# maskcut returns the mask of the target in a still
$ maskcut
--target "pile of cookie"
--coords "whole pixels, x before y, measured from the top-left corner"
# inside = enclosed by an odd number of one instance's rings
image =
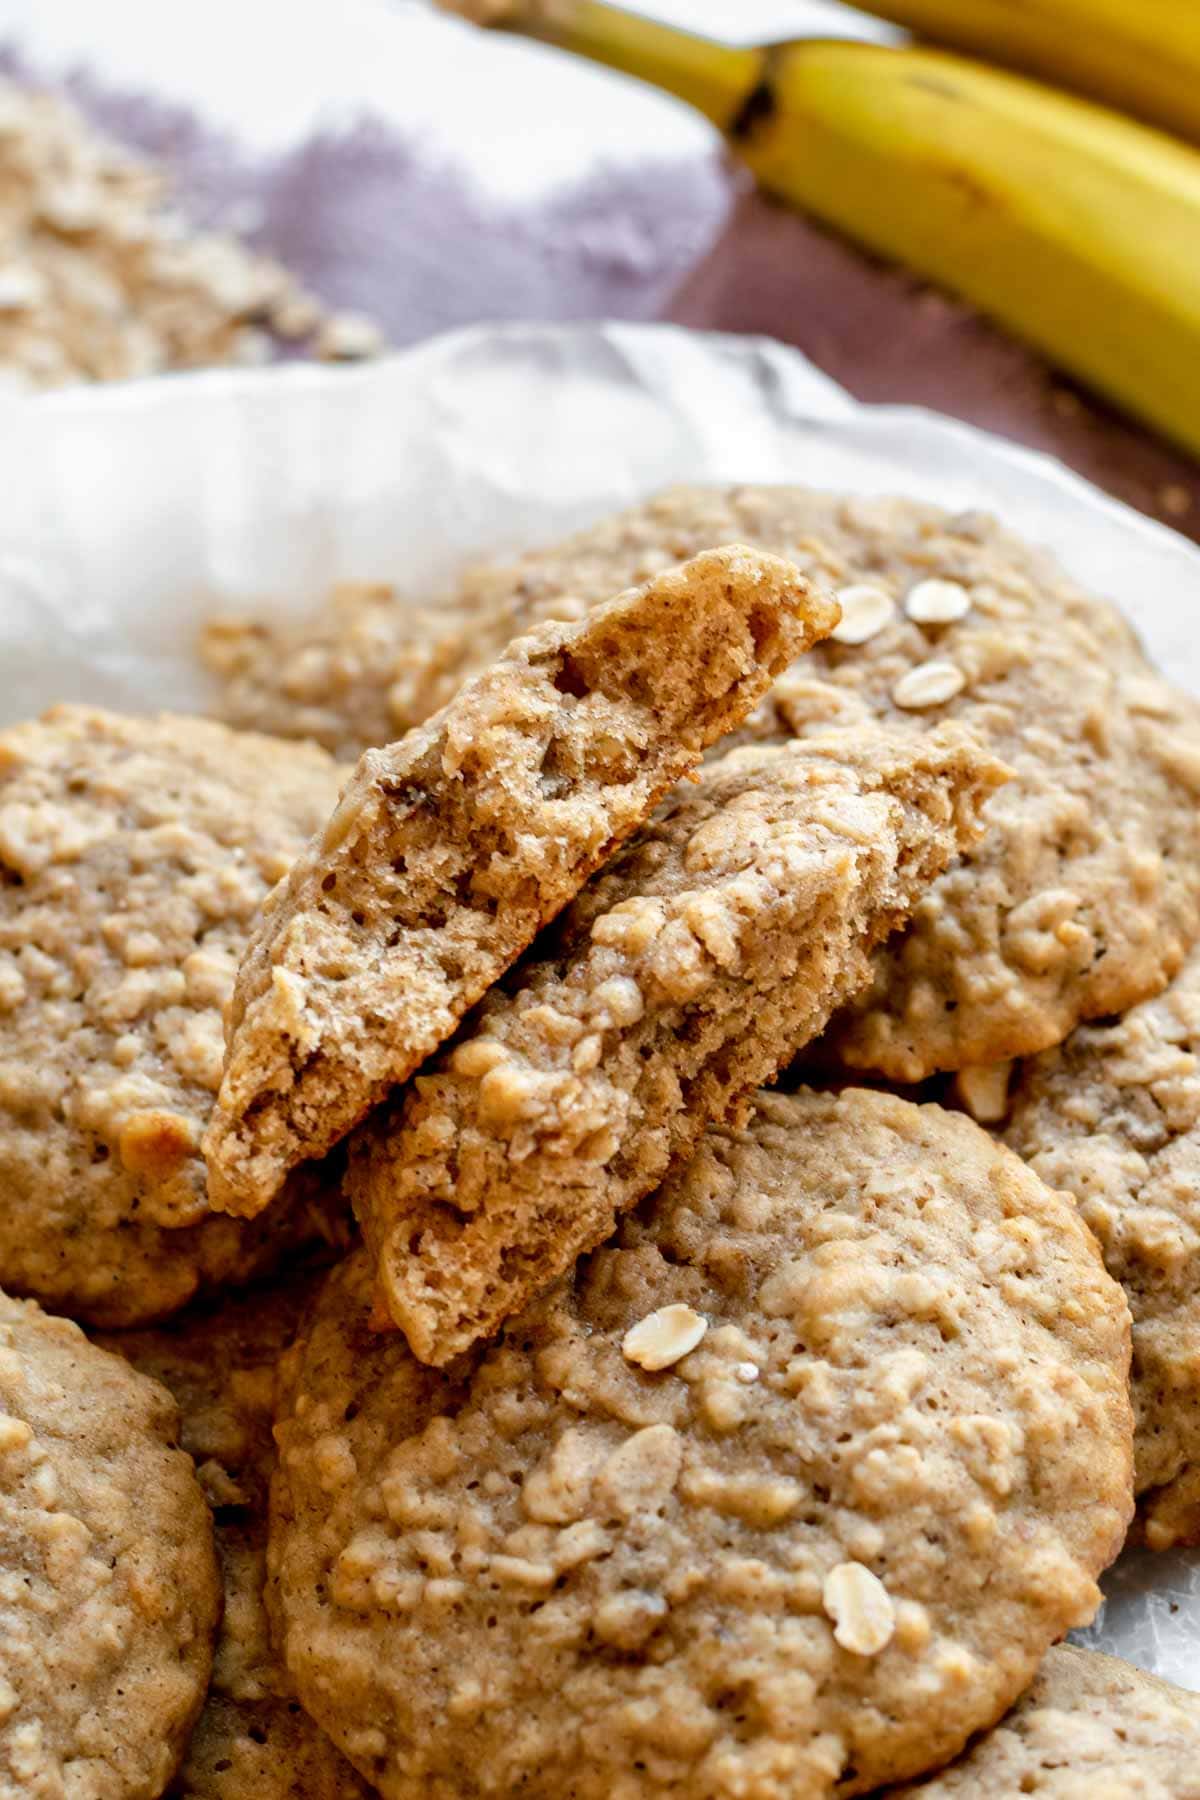
[[[808,1800],[864,1794],[1200,1797],[1200,1699],[1059,1639],[1096,1614],[1099,1577],[1131,1533],[1152,1549],[1200,1541],[1200,707],[1154,672],[1121,615],[984,516],[779,488],[672,491],[546,550],[467,572],[453,597],[416,609],[385,588],[346,590],[303,626],[220,620],[203,647],[223,681],[224,721],[59,708],[0,737],[0,1797],[477,1800]]]
[[[0,389],[40,389],[81,382],[127,379],[177,369],[264,362],[286,345],[327,360],[355,360],[379,353],[384,338],[369,321],[356,314],[331,312],[282,264],[230,233],[199,229],[173,205],[168,171],[101,134],[69,101],[0,76]]]

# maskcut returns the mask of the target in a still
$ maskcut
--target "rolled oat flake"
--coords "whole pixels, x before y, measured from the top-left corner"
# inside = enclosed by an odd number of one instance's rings
[[[854,584],[841,589],[836,595],[842,610],[842,619],[830,635],[836,642],[852,645],[859,645],[868,641],[891,622],[896,612],[895,602],[885,590],[871,584]]]
[[[919,710],[943,704],[956,696],[965,687],[965,678],[961,670],[953,663],[945,660],[931,660],[914,666],[898,679],[892,688],[891,695],[894,704],[906,710]]]
[[[932,578],[917,583],[909,591],[905,601],[905,613],[914,622],[925,624],[939,624],[955,622],[966,616],[971,606],[971,595],[961,584],[950,580]]]

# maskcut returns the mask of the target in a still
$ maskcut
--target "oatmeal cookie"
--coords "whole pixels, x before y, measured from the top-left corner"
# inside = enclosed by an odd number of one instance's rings
[[[1119,1660],[1064,1645],[1049,1650],[1035,1681],[1010,1714],[950,1767],[921,1782],[888,1792],[888,1800],[1016,1800],[1031,1794],[1042,1800],[1200,1800],[1200,1696],[1175,1687]]]
[[[1161,989],[1200,933],[1200,728],[1195,707],[1156,676],[1116,607],[1080,589],[1051,558],[978,513],[956,515],[903,499],[838,497],[800,488],[676,489],[547,548],[467,573],[451,610],[507,618],[515,630],[539,616],[578,616],[590,603],[661,565],[733,538],[789,558],[816,580],[836,586],[847,614],[841,628],[803,668],[779,681],[754,727],[759,733],[803,734],[868,713],[920,729],[947,718],[959,719],[1016,772],[990,809],[990,831],[977,848],[935,883],[904,936],[879,952],[873,988],[841,1023],[836,1046],[845,1064],[913,1082],[938,1070],[1037,1052],[1059,1041],[1082,1019],[1120,1011]],[[356,695],[348,689],[340,705],[352,730]]]
[[[1096,1575],[1119,1548],[1132,1506],[1128,1312],[1074,1206],[968,1119],[878,1092],[766,1096],[745,1132],[709,1131],[693,1161],[491,1344],[437,1374],[415,1361],[401,1337],[372,1332],[370,1261],[358,1253],[335,1270],[285,1368],[269,1560],[286,1659],[304,1703],[389,1800],[458,1791],[541,1800],[851,1796],[941,1765],[1015,1701],[1052,1641],[1096,1609]]]
[[[1168,991],[1111,1022],[1080,1026],[1063,1045],[1025,1063],[1014,1086],[1005,1138],[1048,1183],[1074,1193],[1085,1221],[1098,1238],[1109,1270],[1126,1291],[1133,1318],[1132,1389],[1136,1421],[1135,1464],[1138,1491],[1162,1489],[1190,1472],[1200,1478],[1200,952],[1192,954]],[[1191,1534],[1179,1511],[1185,1490],[1150,1496],[1146,1540],[1159,1549]],[[1200,1529],[1200,1504],[1195,1504],[1192,1531]]]
[[[804,743],[739,749],[706,766],[697,785],[681,788],[589,885],[429,1069],[366,1120],[351,1142],[347,1189],[377,1263],[381,1305],[422,1360],[441,1365],[490,1332],[611,1231],[616,1219],[689,1154],[710,1120],[736,1121],[754,1089],[774,1076],[868,978],[872,947],[905,920],[928,885],[981,829],[978,812],[1005,772],[954,726],[920,736],[868,727]]]
[[[205,1691],[219,1606],[219,1585],[209,1513],[188,1457],[176,1447],[178,1414],[168,1393],[85,1339],[77,1325],[0,1294],[0,1797],[9,1800],[77,1795],[88,1800],[155,1800],[174,1773]]]
[[[336,359],[373,354],[382,347],[381,335],[356,315],[329,314],[277,260],[263,256],[232,235],[192,229],[169,204],[167,172],[102,135],[74,107],[50,93],[32,91],[0,77],[0,377],[5,385],[40,389],[73,382],[124,379],[199,365],[261,363],[278,340],[303,341],[310,352]]]
[[[787,661],[837,623],[838,609],[785,563],[735,546],[707,554],[597,608],[578,626],[546,626],[517,642],[429,723],[394,746],[364,755],[333,817],[271,900],[240,967],[228,1023],[225,1069],[205,1148],[214,1203],[224,1211],[253,1216],[273,1197],[292,1166],[323,1153],[448,1037],[464,1014],[714,740],[743,719]]]
[[[190,1453],[212,1510],[224,1591],[223,1619],[216,1641],[211,1686],[171,1793],[178,1800],[367,1800],[368,1790],[325,1735],[299,1707],[282,1664],[272,1650],[264,1601],[268,1485],[275,1454],[272,1433],[276,1367],[315,1292],[312,1275],[264,1290],[223,1300],[212,1310],[194,1311],[155,1329],[105,1334],[98,1342],[171,1391],[181,1411],[183,1448]]]
[[[316,741],[341,758],[356,759],[364,749],[393,741],[423,722],[454,696],[466,679],[492,663],[512,639],[539,621],[517,604],[477,605],[450,597],[438,605],[411,603],[386,584],[347,583],[336,586],[312,617],[299,621],[267,621],[240,615],[213,619],[200,635],[200,657],[222,684],[221,714],[230,725]]]
[[[307,1180],[254,1228],[208,1214],[200,1138],[220,1079],[223,1009],[260,903],[337,799],[340,771],[325,753],[179,717],[127,718],[83,707],[62,707],[0,734],[0,1241],[0,1282],[96,1324],[130,1324],[171,1313],[202,1288],[250,1278],[288,1250],[338,1230],[345,1211],[329,1189]]]

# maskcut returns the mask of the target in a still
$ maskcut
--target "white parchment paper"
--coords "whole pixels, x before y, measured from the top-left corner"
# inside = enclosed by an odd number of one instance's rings
[[[859,492],[903,492],[953,507],[986,506],[1028,537],[1051,544],[1079,579],[1119,601],[1172,678],[1200,693],[1200,551],[1046,460],[965,426],[913,409],[860,407],[795,353],[774,344],[649,326],[513,327],[463,331],[375,365],[346,371],[297,366],[266,371],[204,374],[13,401],[0,414],[0,720],[15,720],[59,699],[86,699],[131,710],[203,707],[211,695],[191,653],[198,623],[218,605],[304,612],[338,578],[386,579],[422,599],[447,584],[466,557],[542,541],[673,481],[793,481]],[[1106,1579],[1106,1609],[1085,1640],[1200,1691],[1200,1553],[1128,1554]]]

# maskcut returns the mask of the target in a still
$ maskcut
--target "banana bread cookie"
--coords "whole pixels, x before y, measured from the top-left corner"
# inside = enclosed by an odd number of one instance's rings
[[[285,1367],[269,1561],[285,1656],[303,1702],[388,1800],[455,1792],[545,1800],[631,1800],[686,1793],[690,1800],[790,1800],[855,1795],[943,1764],[1018,1698],[1052,1641],[1096,1610],[1096,1576],[1118,1549],[1132,1508],[1127,1306],[1073,1205],[968,1119],[877,1092],[763,1097],[745,1132],[709,1131],[695,1159],[494,1342],[436,1373],[414,1360],[402,1337],[372,1332],[370,1261],[357,1253],[335,1270]]]
[[[106,1334],[98,1342],[171,1391],[181,1411],[181,1443],[196,1463],[199,1480],[211,1506],[224,1590],[223,1618],[216,1642],[211,1685],[171,1793],[175,1800],[368,1800],[369,1791],[331,1742],[298,1706],[281,1661],[272,1650],[264,1599],[268,1483],[275,1456],[272,1433],[276,1367],[315,1292],[312,1275],[196,1309],[157,1328]]]
[[[867,979],[872,947],[906,919],[928,885],[981,830],[979,813],[1005,772],[956,726],[920,735],[868,726],[806,742],[735,750],[704,768],[697,784],[680,788],[584,891],[429,1069],[366,1120],[351,1142],[347,1190],[378,1266],[381,1305],[423,1361],[442,1365],[497,1326],[612,1231],[616,1219],[689,1154],[710,1120],[736,1121],[753,1089],[773,1077]]]
[[[888,1800],[1017,1800],[1028,1794],[1043,1800],[1200,1800],[1200,1697],[1171,1685],[1117,1659],[1064,1645],[1050,1649],[1033,1684],[1009,1715],[948,1768],[923,1781],[889,1791]]]
[[[363,750],[397,740],[448,702],[464,682],[495,659],[514,638],[540,621],[512,602],[491,606],[449,596],[436,606],[408,601],[387,584],[347,583],[335,587],[311,618],[300,621],[269,621],[228,615],[211,621],[200,636],[200,658],[221,683],[221,715],[230,725],[317,742],[342,759],[355,760]],[[635,571],[608,590],[609,595],[639,578]]]
[[[548,625],[517,642],[429,723],[394,746],[364,755],[329,823],[274,895],[240,968],[228,1022],[225,1073],[205,1144],[214,1205],[251,1217],[273,1198],[291,1167],[322,1154],[450,1035],[459,1020],[713,741],[740,722],[791,658],[838,623],[838,609],[785,563],[735,546],[708,554],[596,609],[578,626]]]
[[[219,1607],[219,1582],[209,1513],[189,1459],[177,1446],[178,1410],[165,1390],[86,1340],[77,1325],[0,1294],[0,1796],[5,1800],[75,1796],[88,1800],[156,1800],[175,1771],[206,1689]]]
[[[990,831],[973,852],[934,884],[906,933],[878,953],[874,987],[841,1024],[836,1047],[845,1064],[914,1082],[938,1070],[1033,1053],[1060,1041],[1079,1020],[1121,1011],[1161,989],[1200,933],[1200,728],[1195,707],[1156,676],[1116,607],[1080,589],[1052,558],[978,513],[956,515],[904,499],[839,497],[794,487],[678,488],[541,550],[468,572],[450,603],[450,617],[501,618],[516,631],[537,618],[579,616],[589,604],[662,565],[735,538],[786,557],[840,594],[847,618],[803,669],[778,683],[755,729],[801,734],[870,714],[917,728],[958,718],[1016,773],[990,809]],[[411,653],[401,616],[393,620],[398,658]],[[341,697],[351,733],[358,695],[353,684]],[[286,709],[277,703],[267,715],[282,728]],[[264,658],[264,683],[277,679]]]
[[[1014,1086],[1006,1139],[1048,1183],[1074,1193],[1084,1219],[1102,1245],[1107,1268],[1126,1290],[1133,1318],[1132,1389],[1136,1422],[1135,1465],[1137,1487],[1144,1495],[1146,1539],[1156,1549],[1200,1536],[1200,1169],[1200,953],[1193,953],[1167,992],[1111,1022],[1082,1026],[1060,1047],[1025,1063]]]
[[[125,717],[85,707],[65,706],[0,734],[0,1192],[0,1283],[95,1324],[120,1325],[166,1316],[199,1290],[253,1277],[290,1249],[341,1231],[345,1209],[330,1186],[307,1180],[253,1228],[209,1214],[200,1141],[220,1079],[223,1012],[241,953],[265,896],[336,802],[340,771],[326,753],[183,717]]]

